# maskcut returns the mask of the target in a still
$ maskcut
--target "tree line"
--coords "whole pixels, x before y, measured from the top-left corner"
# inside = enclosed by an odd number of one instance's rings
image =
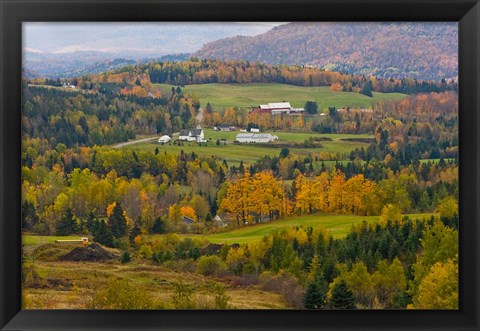
[[[154,97],[118,94],[104,90],[93,93],[83,93],[79,91],[66,91],[25,85],[22,102],[22,135],[27,139],[35,138],[46,139],[52,149],[61,144],[67,147],[80,146],[108,145],[133,139],[138,134],[172,133],[182,129],[194,126],[199,104],[179,93],[174,92],[163,97]]]

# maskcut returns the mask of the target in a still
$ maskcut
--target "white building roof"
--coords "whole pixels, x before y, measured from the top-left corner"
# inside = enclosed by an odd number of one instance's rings
[[[239,133],[241,134],[237,134],[236,138],[238,139],[239,138],[253,138],[254,136],[254,134],[250,133]]]
[[[281,102],[277,103],[268,103],[268,105],[270,109],[277,108],[291,108],[291,106],[289,102]]]
[[[236,138],[270,138],[275,137],[270,134],[263,134],[245,133],[240,133],[242,134],[237,134]]]

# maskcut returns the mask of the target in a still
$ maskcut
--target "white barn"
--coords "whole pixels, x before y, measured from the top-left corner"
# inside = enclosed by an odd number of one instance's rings
[[[269,134],[265,134],[245,133],[240,133],[242,134],[237,134],[236,139],[239,143],[268,143],[273,141],[278,140],[278,136]]]
[[[278,102],[276,103],[270,103],[262,105],[259,105],[259,110],[262,111],[269,111],[272,115],[281,114],[296,114],[304,112],[304,108],[293,108],[290,104],[289,102]]]
[[[158,142],[161,143],[166,143],[170,142],[171,138],[167,135],[164,135],[158,139]]]

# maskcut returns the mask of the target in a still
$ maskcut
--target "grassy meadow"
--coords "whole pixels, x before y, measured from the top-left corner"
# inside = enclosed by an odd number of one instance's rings
[[[287,218],[287,219],[252,225],[221,233],[198,235],[182,235],[182,236],[205,240],[212,243],[223,244],[232,244],[236,243],[241,244],[260,240],[265,236],[273,232],[298,226],[311,227],[314,229],[324,229],[336,239],[346,236],[352,227],[366,221],[370,223],[374,223],[379,222],[380,216],[333,215],[302,215]],[[428,218],[433,214],[407,214],[412,220],[419,219]],[[163,235],[150,235],[145,237],[146,241],[151,241]]]
[[[347,92],[331,92],[329,87],[325,86],[315,87],[307,87],[273,83],[249,83],[247,84],[195,84],[182,87],[183,92],[197,96],[204,107],[209,102],[212,106],[214,110],[222,110],[229,107],[249,108],[263,103],[285,101],[290,102],[293,107],[303,107],[306,100],[316,101],[320,110],[332,107],[342,108],[346,106],[366,108],[371,108],[376,101],[399,100],[407,96],[400,93],[381,93],[373,92],[373,97],[369,97],[357,93]],[[169,93],[173,85],[163,84],[155,84],[155,86],[160,87],[165,93]]]
[[[239,286],[233,282],[220,281],[191,272],[187,272],[189,265],[179,266],[173,269],[139,261],[133,261],[128,264],[122,264],[116,260],[102,263],[96,262],[82,262],[48,261],[35,260],[35,269],[42,278],[39,282],[39,286],[32,286],[23,290],[24,305],[28,307],[41,307],[45,309],[86,309],[91,308],[93,295],[106,287],[111,279],[121,279],[128,282],[132,287],[147,289],[149,296],[156,302],[148,309],[173,309],[171,298],[175,289],[175,285],[180,279],[194,290],[195,294],[192,299],[198,307],[211,306],[215,300],[210,289],[215,285],[224,287],[230,309],[284,309],[288,307],[281,295],[270,291],[265,291],[259,286]]]
[[[318,215],[310,215],[292,216],[288,218],[271,222],[256,224],[224,232],[200,235],[192,234],[180,234],[179,237],[189,237],[207,241],[211,243],[225,244],[246,243],[262,239],[264,236],[276,231],[294,226],[298,226],[311,227],[315,229],[324,229],[335,238],[342,238],[350,231],[351,227],[362,223],[364,220],[370,223],[374,223],[379,222],[380,216],[335,215],[329,214],[320,214]],[[52,243],[59,239],[79,239],[79,236],[67,236],[63,237],[53,236],[41,236],[28,234],[24,234],[22,240],[23,246],[37,246]],[[424,214],[405,214],[414,220],[419,219],[428,218],[433,214],[428,213]],[[144,241],[152,241],[164,235],[144,235]]]
[[[184,142],[182,146],[176,145],[172,143],[162,145],[154,140],[130,145],[123,147],[135,150],[154,151],[157,147],[160,152],[178,153],[182,150],[187,153],[194,152],[201,156],[214,156],[220,159],[224,159],[230,164],[238,165],[242,160],[244,164],[249,164],[253,163],[264,156],[278,156],[283,146],[290,144],[290,154],[305,156],[310,154],[323,152],[332,154],[334,155],[348,153],[357,148],[367,147],[369,143],[354,141],[343,140],[345,139],[358,138],[373,138],[373,135],[363,134],[359,135],[351,134],[322,134],[299,132],[281,132],[269,131],[264,133],[269,133],[279,136],[278,142],[267,144],[232,144],[236,136],[239,132],[222,132],[211,129],[204,129],[205,137],[209,142],[199,145],[193,142]],[[300,145],[306,140],[310,138],[327,138],[332,140],[320,141],[321,147],[305,147]],[[220,140],[220,145],[215,144],[217,140]]]

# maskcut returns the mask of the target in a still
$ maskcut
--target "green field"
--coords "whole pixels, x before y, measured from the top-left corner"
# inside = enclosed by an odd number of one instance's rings
[[[353,225],[359,224],[364,220],[370,223],[374,223],[379,221],[379,216],[334,215],[328,214],[323,214],[319,215],[313,215],[293,216],[283,220],[279,220],[267,223],[252,225],[226,232],[221,233],[198,235],[190,234],[181,236],[206,240],[213,243],[225,243],[229,244],[236,243],[244,243],[261,239],[266,235],[277,230],[294,226],[302,226],[316,228],[324,228],[335,238],[340,238],[346,235],[350,230]],[[64,239],[79,239],[83,236],[44,236],[25,234],[22,237],[22,244],[26,246],[36,246],[55,242],[55,240]],[[419,219],[428,218],[433,214],[406,214],[413,219]],[[160,237],[164,235],[146,235],[145,239],[149,241]]]
[[[195,238],[208,241],[212,243],[224,244],[243,243],[260,240],[266,235],[274,231],[295,226],[300,226],[325,229],[335,238],[340,238],[345,236],[350,230],[353,225],[359,224],[364,220],[370,223],[379,222],[380,216],[333,215],[307,215],[303,216],[296,216],[283,220],[279,220],[267,223],[248,226],[230,231],[221,233],[202,235],[182,235],[185,237]],[[429,218],[432,214],[407,214],[410,218],[415,219]],[[150,235],[145,238],[149,241],[160,237],[163,235]]]
[[[278,102],[285,101],[290,102],[293,107],[303,107],[306,101],[316,101],[320,110],[330,107],[342,108],[346,106],[367,108],[371,108],[374,103],[384,100],[399,100],[407,96],[399,93],[373,93],[373,97],[368,97],[357,93],[345,92],[331,92],[329,88],[325,86],[317,87],[303,87],[284,84],[270,83],[251,83],[249,84],[209,84],[189,85],[181,88],[184,92],[198,97],[203,108],[209,101],[215,111],[222,110],[228,107],[250,108],[252,105],[256,106],[270,102]],[[164,84],[154,84],[159,87],[166,93],[170,93],[172,85]]]
[[[79,235],[77,236],[44,236],[34,235],[24,234],[22,237],[22,244],[27,246],[36,245],[41,245],[50,243],[54,243],[57,240],[78,240],[82,238],[83,237]]]
[[[154,141],[148,142],[144,142],[123,147],[125,148],[148,151],[154,151],[156,147],[162,152],[164,151],[178,153],[182,150],[187,153],[194,152],[201,156],[213,156],[225,160],[231,164],[237,165],[242,161],[246,164],[252,163],[264,156],[278,156],[283,145],[269,144],[232,144],[236,136],[239,132],[220,132],[209,129],[205,129],[205,138],[210,141],[199,146],[196,142],[184,142],[182,146],[170,144],[162,145]],[[356,148],[367,147],[367,143],[340,140],[342,139],[357,138],[373,138],[373,136],[364,134],[360,135],[348,134],[322,134],[267,131],[272,134],[279,136],[278,144],[289,143],[303,143],[306,139],[323,137],[333,139],[330,141],[321,141],[322,147],[311,147],[307,148],[299,147],[289,147],[291,154],[306,156],[313,153],[325,152],[334,154],[341,153],[339,154],[348,153]],[[219,146],[215,145],[217,140],[222,141]],[[226,145],[224,143],[223,139],[225,139]]]

